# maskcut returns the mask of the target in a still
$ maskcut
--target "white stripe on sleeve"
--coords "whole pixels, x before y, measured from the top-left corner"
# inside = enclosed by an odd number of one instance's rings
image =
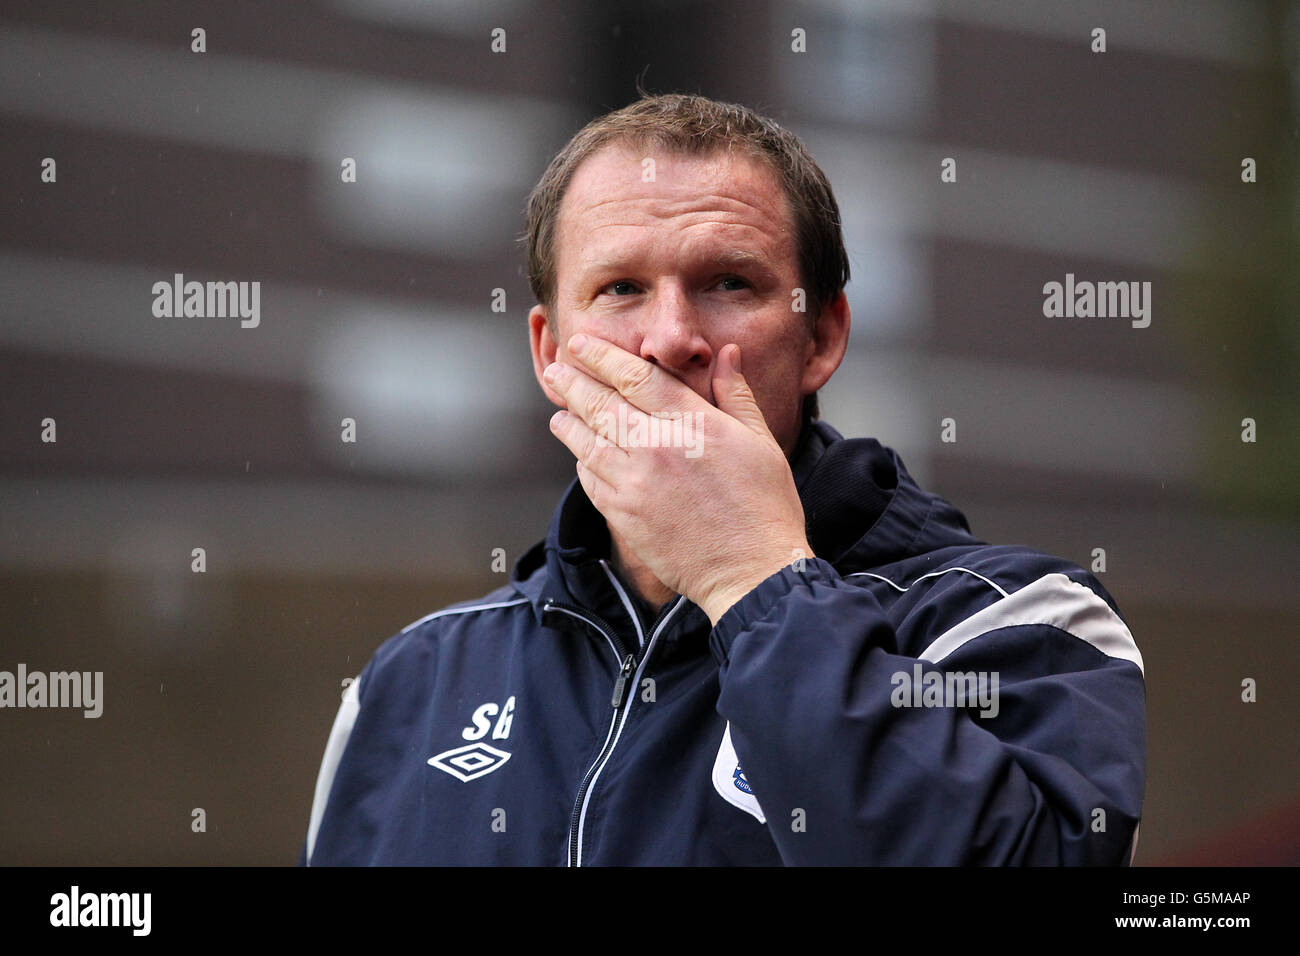
[[[1143,671],[1143,660],[1129,629],[1108,604],[1093,591],[1060,573],[1050,573],[997,601],[946,631],[921,653],[920,659],[938,663],[968,642],[993,630],[1009,626],[1043,624],[1054,626],[1090,644],[1108,656],[1130,661]]]

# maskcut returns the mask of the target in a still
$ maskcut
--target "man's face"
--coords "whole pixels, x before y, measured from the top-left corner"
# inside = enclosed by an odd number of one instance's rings
[[[540,369],[553,360],[567,361],[566,341],[579,331],[605,339],[669,372],[713,404],[712,375],[719,352],[728,342],[739,344],[745,376],[777,442],[789,454],[799,434],[803,398],[823,385],[842,354],[842,345],[830,366],[809,331],[810,313],[793,311],[793,291],[801,285],[789,204],[774,174],[762,163],[741,154],[695,157],[672,153],[654,153],[653,180],[643,177],[645,153],[611,144],[585,160],[575,172],[560,207],[555,230],[556,296],[554,337],[539,325],[540,308],[533,311],[534,360]]]

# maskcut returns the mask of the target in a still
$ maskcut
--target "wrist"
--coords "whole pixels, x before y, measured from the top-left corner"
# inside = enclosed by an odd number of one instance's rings
[[[815,558],[810,545],[805,540],[778,554],[774,553],[765,560],[749,564],[741,575],[715,587],[697,603],[714,626],[731,607],[765,580],[788,566],[802,567],[801,562]]]

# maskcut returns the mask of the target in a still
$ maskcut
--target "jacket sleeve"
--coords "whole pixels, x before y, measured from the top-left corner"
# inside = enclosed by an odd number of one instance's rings
[[[914,608],[906,644],[917,656],[899,653],[900,638],[871,591],[841,577],[828,562],[812,558],[802,572],[788,567],[762,582],[721,617],[709,638],[720,667],[719,713],[727,719],[736,756],[784,862],[791,865],[963,864],[1128,865],[1140,816],[1145,777],[1145,692],[1140,657],[1124,622],[1096,592],[1061,573],[1049,574],[940,630],[922,622],[955,618]],[[973,687],[971,675],[985,679],[986,699],[958,707],[942,687]]]

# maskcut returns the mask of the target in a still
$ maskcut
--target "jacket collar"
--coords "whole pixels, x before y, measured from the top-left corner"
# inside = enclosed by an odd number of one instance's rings
[[[846,439],[824,421],[808,419],[791,458],[791,467],[807,518],[809,542],[815,554],[845,574],[886,565],[912,555],[955,544],[975,543],[964,516],[945,500],[921,490],[907,472],[898,454],[872,438]],[[531,601],[540,624],[548,602],[576,605],[628,631],[635,630],[618,589],[626,589],[610,565],[610,539],[607,525],[575,478],[563,495],[545,538],[517,560],[510,583]],[[677,613],[668,637],[702,628],[709,631],[708,618],[689,602]]]

